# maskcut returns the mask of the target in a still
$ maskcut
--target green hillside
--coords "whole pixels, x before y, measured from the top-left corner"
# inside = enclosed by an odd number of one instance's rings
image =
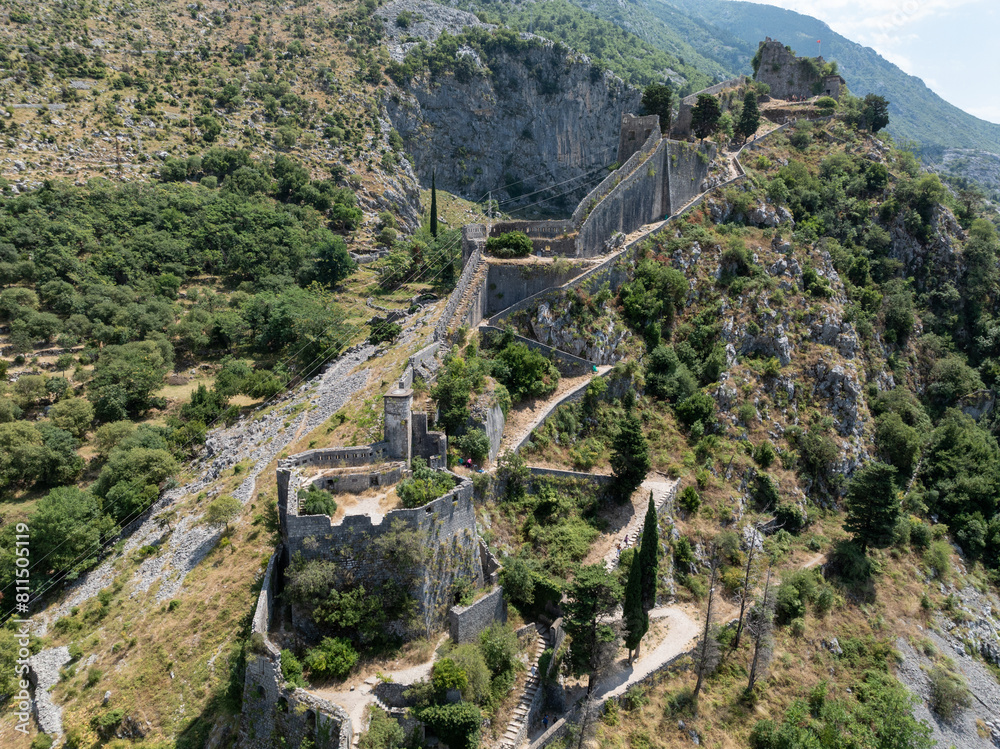
[[[969,148],[995,152],[1000,151],[1000,126],[977,118],[948,103],[928,88],[919,78],[907,74],[870,48],[861,46],[838,34],[818,19],[791,11],[753,3],[724,0],[650,0],[647,6],[650,12],[664,24],[673,25],[685,14],[723,32],[723,38],[743,40],[738,53],[733,46],[699,36],[690,36],[689,41],[699,52],[741,72],[749,72],[749,62],[759,42],[767,36],[780,40],[802,54],[813,54],[816,40],[822,38],[824,58],[836,59],[854,95],[863,95],[871,92],[885,96],[890,100],[891,123],[888,129],[898,139],[918,141],[924,148]]]
[[[701,77],[690,73],[689,67],[715,80],[750,71],[750,61],[760,41],[768,36],[786,43],[801,54],[813,54],[817,37],[823,39],[823,56],[837,61],[854,95],[877,93],[890,99],[891,124],[888,129],[898,140],[918,142],[929,157],[936,158],[944,148],[959,148],[1000,152],[1000,126],[981,120],[944,101],[916,77],[907,74],[873,50],[848,40],[814,17],[770,6],[729,0],[646,0],[622,3],[615,0],[554,0],[542,3],[487,2],[476,6],[503,20],[508,25],[559,40],[596,57],[604,58],[603,30],[597,37],[583,33],[594,22],[567,9],[569,2],[599,18],[615,24],[643,41],[634,41],[634,57],[648,57],[647,46],[664,51],[677,60],[689,81]],[[644,83],[646,76],[634,76],[629,66],[608,65],[637,84]]]
[[[685,40],[686,34],[681,30],[659,23],[643,10],[611,3],[598,9],[582,8],[568,0],[552,0],[542,3],[521,3],[504,0],[489,0],[480,3],[464,2],[448,3],[477,13],[483,20],[504,25],[517,31],[533,33],[563,44],[589,56],[597,65],[606,67],[625,80],[637,86],[668,79],[684,93],[698,90],[730,76],[729,68],[711,57],[703,54]]]

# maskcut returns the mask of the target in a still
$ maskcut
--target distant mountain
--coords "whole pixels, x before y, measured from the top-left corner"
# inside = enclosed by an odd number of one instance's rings
[[[684,95],[700,86],[751,71],[750,62],[759,42],[769,36],[790,46],[801,55],[816,54],[816,39],[822,39],[822,53],[827,60],[836,60],[853,94],[878,93],[890,101],[890,133],[899,141],[911,144],[935,170],[981,184],[991,195],[1000,191],[1000,175],[996,165],[1000,147],[1000,125],[986,122],[946,102],[916,77],[909,75],[874,51],[847,39],[816,18],[767,5],[733,0],[548,0],[541,2],[514,0],[438,0],[445,3],[476,10],[520,30],[530,30],[591,55],[634,85],[644,85],[653,76],[672,79]],[[614,38],[593,17],[630,33],[627,38]]]
[[[817,39],[822,39],[823,57],[837,61],[852,93],[861,96],[871,92],[889,98],[891,123],[888,129],[898,139],[915,141],[932,154],[946,148],[974,149],[1000,153],[1000,126],[977,118],[948,103],[928,88],[921,79],[907,74],[873,50],[853,42],[834,31],[822,21],[799,13],[761,4],[728,0],[649,0],[643,4],[652,15],[666,25],[675,27],[693,20],[721,32],[717,40],[702,34],[687,35],[685,40],[702,54],[740,72],[749,72],[751,59],[760,41],[769,36],[790,46],[801,55],[815,54]]]

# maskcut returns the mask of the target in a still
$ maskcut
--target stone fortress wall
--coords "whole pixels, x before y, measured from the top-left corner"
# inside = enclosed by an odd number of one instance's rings
[[[280,649],[268,638],[275,611],[275,599],[280,591],[280,560],[284,551],[280,544],[267,565],[251,626],[251,647],[248,653],[244,684],[242,717],[239,728],[239,746],[243,749],[271,749],[279,744],[279,738],[283,737],[289,746],[298,746],[308,736],[318,749],[350,749],[353,732],[352,721],[347,712],[337,705],[286,683],[282,675]]]
[[[658,115],[637,116],[627,113],[622,118],[616,162],[623,165],[650,137],[654,131],[660,130],[660,124]]]
[[[622,154],[631,152],[625,163],[609,175],[583,199],[569,221],[503,221],[488,228],[481,224],[465,225],[462,238],[463,271],[435,331],[435,340],[443,341],[451,330],[460,326],[475,327],[483,320],[543,291],[567,282],[579,274],[580,269],[568,266],[534,264],[527,266],[487,260],[485,252],[486,238],[510,231],[524,231],[532,240],[536,255],[544,257],[595,258],[617,248],[613,244],[644,225],[665,219],[701,193],[716,151],[712,144],[698,146],[664,138],[656,116],[638,117],[626,115],[622,120],[618,151]],[[631,136],[645,135],[649,134],[638,148],[633,150]]]
[[[586,264],[580,261],[563,260],[552,264],[533,263],[529,265],[499,262],[488,264],[485,282],[485,292],[481,301],[482,317],[486,318],[505,309],[515,302],[549,288],[563,284],[579,274],[586,269]]]
[[[350,748],[352,735],[351,717],[339,706],[284,683],[280,669],[280,652],[267,636],[274,614],[274,598],[281,590],[283,567],[296,552],[307,558],[334,558],[336,545],[354,534],[385,534],[397,520],[425,535],[434,552],[424,571],[417,599],[427,622],[446,623],[455,642],[470,641],[490,623],[506,619],[503,591],[496,586],[500,564],[477,535],[472,482],[455,477],[455,488],[422,507],[389,511],[378,523],[365,515],[348,515],[335,525],[328,516],[300,516],[296,490],[302,482],[323,485],[337,475],[337,489],[347,475],[353,487],[384,486],[406,475],[411,458],[419,454],[440,470],[446,465],[446,436],[427,430],[428,414],[410,412],[412,377],[433,375],[437,355],[456,319],[474,326],[491,314],[490,325],[499,327],[508,316],[554,293],[575,287],[595,291],[606,282],[614,289],[627,280],[644,237],[634,240],[584,273],[575,268],[566,282],[542,274],[538,292],[534,283],[515,284],[500,270],[493,275],[493,284],[505,286],[491,307],[488,294],[491,270],[483,256],[488,229],[481,225],[466,225],[462,237],[463,272],[435,330],[435,342],[413,357],[398,387],[385,396],[386,432],[384,440],[367,446],[308,451],[282,461],[278,468],[279,511],[283,541],[268,565],[252,624],[253,652],[248,658],[240,733],[241,745],[255,749],[273,746],[275,736],[285,735],[294,745],[310,735],[319,747]],[[507,222],[494,226],[490,233],[519,229],[527,232],[540,253],[570,255],[564,241],[573,239],[576,258],[602,254],[615,234],[627,234],[659,219],[673,218],[697,204],[714,150],[662,138],[657,122],[637,151],[631,147],[645,132],[650,119],[625,116],[620,136],[619,155],[629,154],[625,164],[601,183],[580,205],[571,222]],[[468,607],[447,606],[452,581],[460,576],[495,587],[491,592]],[[585,368],[585,360],[569,361],[566,353],[556,360],[569,370]],[[735,78],[699,93],[714,93],[743,81]],[[537,475],[576,476],[573,472],[532,469]],[[584,397],[583,387],[563,398],[564,403]],[[499,445],[503,422],[493,425]],[[387,691],[399,692],[398,685],[384,685]],[[590,476],[599,483],[611,478]],[[532,264],[532,276],[542,266]]]
[[[384,396],[385,439],[372,445],[309,450],[279,461],[277,472],[278,511],[282,541],[268,564],[251,627],[252,654],[248,655],[244,688],[244,708],[239,730],[241,748],[270,749],[283,736],[293,747],[309,736],[319,749],[350,749],[354,729],[344,708],[285,682],[281,674],[280,651],[268,636],[275,614],[275,601],[282,588],[284,571],[293,557],[337,561],[348,565],[357,564],[344,554],[352,543],[362,543],[402,526],[420,534],[426,553],[415,592],[421,632],[446,624],[454,583],[463,578],[477,587],[496,583],[498,564],[477,534],[472,481],[451,474],[455,487],[422,507],[391,510],[378,519],[368,514],[348,514],[336,522],[328,515],[304,515],[299,512],[298,490],[309,485],[349,492],[388,486],[407,476],[413,457],[424,457],[432,468],[445,470],[447,449],[446,435],[428,429],[428,414],[411,410],[413,372],[431,370],[438,345],[433,344],[412,357],[401,382]],[[489,624],[487,610],[481,604],[456,613],[449,620],[465,632],[477,632]]]

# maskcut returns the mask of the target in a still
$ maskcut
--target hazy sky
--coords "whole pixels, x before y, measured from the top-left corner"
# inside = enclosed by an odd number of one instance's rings
[[[919,77],[933,90],[949,102],[983,119],[1000,123],[1000,5],[996,0],[753,0],[811,15],[827,23],[831,28],[852,40],[874,49],[906,72]]]

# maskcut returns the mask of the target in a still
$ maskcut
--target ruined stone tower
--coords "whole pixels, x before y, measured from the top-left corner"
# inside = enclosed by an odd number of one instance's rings
[[[402,381],[396,388],[384,395],[384,437],[386,444],[386,458],[390,460],[397,460],[410,461],[412,440],[411,421],[412,389],[404,388]]]

